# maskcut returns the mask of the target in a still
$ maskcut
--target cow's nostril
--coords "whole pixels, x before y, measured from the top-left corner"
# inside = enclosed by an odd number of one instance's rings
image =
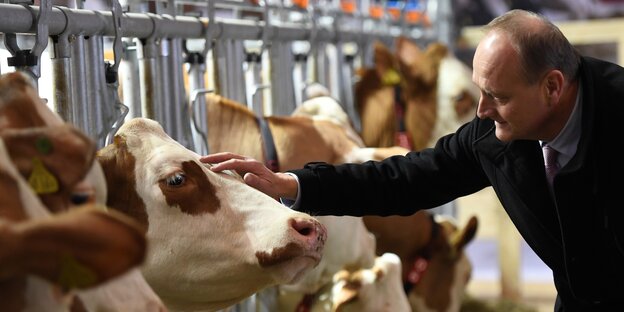
[[[291,219],[291,227],[303,236],[310,236],[315,234],[316,232],[314,223],[312,221],[304,219]]]

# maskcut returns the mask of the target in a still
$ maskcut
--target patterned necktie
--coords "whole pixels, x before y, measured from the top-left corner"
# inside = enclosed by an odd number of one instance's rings
[[[545,170],[548,183],[552,186],[554,176],[555,176],[560,168],[557,162],[557,159],[559,152],[554,149],[548,145],[542,146],[545,164]]]

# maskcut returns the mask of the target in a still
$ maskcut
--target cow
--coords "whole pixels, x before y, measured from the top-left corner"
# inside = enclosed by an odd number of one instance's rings
[[[466,287],[471,277],[472,266],[465,252],[465,247],[474,239],[478,226],[478,219],[474,216],[470,217],[463,228],[459,228],[456,221],[447,217],[437,215],[433,226],[440,227],[439,231],[434,231],[434,235],[431,240],[420,253],[420,257],[413,262],[414,267],[409,277],[414,284],[408,295],[408,299],[413,311],[460,311],[465,294]]]
[[[62,161],[54,161],[45,157],[38,157],[41,163],[36,165],[34,161],[16,160],[23,178],[29,179],[36,166],[39,170],[42,166],[54,177],[64,177],[57,179],[58,189],[53,192],[38,192],[38,197],[49,211],[59,212],[72,209],[82,204],[90,204],[99,209],[106,210],[106,182],[101,168],[95,160],[95,150],[94,143],[86,144],[82,147],[70,148],[65,146],[64,143],[79,142],[86,137],[82,135],[75,135],[76,140],[68,141],[68,137],[61,137],[59,142],[50,146],[44,144],[37,149],[66,152],[72,151],[78,153]],[[68,125],[40,99],[34,87],[27,76],[18,71],[0,76],[0,132],[47,127],[61,127]],[[164,305],[147,283],[138,268],[133,268],[126,273],[99,286],[78,291],[77,294],[87,306],[83,307],[89,311],[113,310],[134,311],[165,311]],[[83,180],[68,179],[67,175],[82,165],[89,166],[82,174]],[[85,159],[74,163],[77,154]],[[114,262],[108,265],[115,266]],[[11,149],[16,145],[11,144]]]
[[[370,268],[362,268],[352,271],[345,269],[341,270],[334,274],[332,282],[321,289],[316,295],[316,300],[308,311],[315,312],[327,311],[344,312],[407,312],[411,311],[408,300],[404,293],[401,278],[401,260],[395,254],[386,253],[375,258],[374,265]]]
[[[157,122],[146,118],[134,118],[120,127],[112,143],[98,151],[97,156],[105,174],[108,188],[107,206],[121,211],[137,220],[147,229],[146,233],[150,247],[142,270],[144,277],[171,310],[216,310],[230,306],[264,288],[277,284],[294,282],[319,263],[326,238],[326,230],[318,221],[308,215],[290,210],[266,195],[246,185],[238,175],[211,172],[208,165],[200,163],[199,155],[187,149],[167,135]]]
[[[360,162],[369,159],[379,152],[375,149],[361,148],[359,136],[354,131],[346,131],[340,121],[321,117],[310,118],[311,113],[302,112],[298,115],[288,116],[263,116],[271,131],[278,162],[277,169],[281,171],[298,168],[312,161],[323,161],[331,163]],[[320,264],[295,285],[280,285],[282,293],[287,296],[296,296],[313,295],[324,285],[331,282],[334,273],[346,266],[353,268],[369,268],[374,264],[375,254],[375,242],[360,218],[331,216],[319,216],[318,218],[327,228],[328,238],[323,258]],[[252,157],[267,163],[269,159],[263,148],[261,129],[257,118],[252,111],[240,104],[215,94],[208,94],[206,98],[208,133],[208,145],[211,152],[232,152]]]
[[[374,68],[363,68],[358,70],[359,79],[355,87],[356,106],[360,116],[362,127],[360,134],[366,146],[377,147],[400,145],[412,150],[420,150],[434,145],[439,137],[455,131],[459,126],[475,117],[479,91],[471,80],[471,70],[449,52],[447,47],[439,43],[431,43],[424,52],[407,38],[399,37],[396,41],[396,55],[379,42],[374,45]]]
[[[94,157],[88,153],[76,153],[77,148],[91,147],[94,154],[94,148],[91,142],[73,128],[62,126],[0,131],[0,187],[4,190],[0,195],[0,239],[3,247],[0,251],[0,301],[4,311],[65,311],[71,308],[87,309],[93,304],[88,300],[74,296],[74,290],[96,286],[112,279],[141,263],[145,253],[146,241],[138,224],[120,213],[108,212],[90,205],[53,215],[37,196],[34,191],[43,191],[42,186],[55,184],[75,183],[84,175]],[[41,161],[39,170],[50,168],[58,169],[58,164],[65,160],[73,160],[76,167],[58,174],[42,173],[33,173],[28,181],[23,178],[15,165],[31,161],[38,157],[46,159],[47,168]],[[42,142],[47,142],[49,148],[63,142],[65,148],[47,149]],[[38,180],[47,180],[47,184]]]

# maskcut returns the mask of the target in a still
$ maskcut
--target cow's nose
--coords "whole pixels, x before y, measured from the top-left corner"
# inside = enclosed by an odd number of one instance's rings
[[[290,218],[290,225],[303,239],[307,240],[314,241],[324,244],[326,237],[326,229],[321,223],[314,219],[310,218]]]

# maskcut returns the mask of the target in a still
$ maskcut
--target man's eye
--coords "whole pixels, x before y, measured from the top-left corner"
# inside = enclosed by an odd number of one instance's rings
[[[167,178],[166,179],[166,184],[169,186],[178,186],[182,185],[185,181],[186,179],[183,173],[177,173]]]

